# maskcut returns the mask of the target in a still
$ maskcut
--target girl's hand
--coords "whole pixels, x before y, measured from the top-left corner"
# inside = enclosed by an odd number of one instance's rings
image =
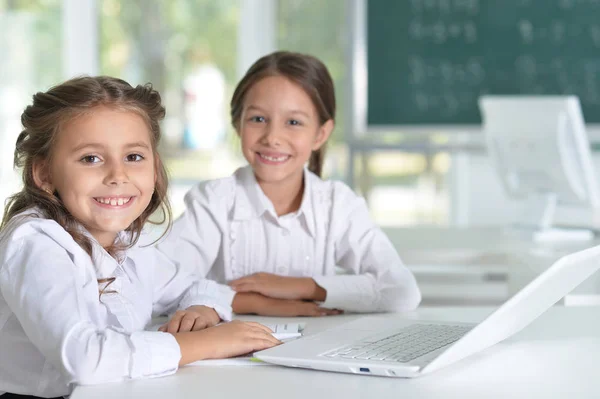
[[[338,315],[343,313],[343,311],[336,309],[332,309],[320,307],[317,303],[311,301],[293,300],[271,299],[269,306],[257,310],[256,314],[264,316],[275,316],[292,317],[301,316],[318,317],[323,316]]]
[[[159,331],[172,333],[194,331],[202,330],[203,329],[214,326],[222,320],[214,309],[203,305],[198,305],[196,306],[192,306],[184,310],[177,311],[170,320],[159,328]]]
[[[174,334],[175,338],[179,344],[182,356],[180,366],[197,360],[214,359],[218,359],[238,356],[272,347],[282,342],[272,336],[272,331],[267,327],[255,322],[242,322],[237,320],[228,323],[224,323],[217,326],[198,331]]]
[[[343,310],[324,308],[314,302],[310,301],[278,299],[266,297],[257,293],[237,293],[234,297],[232,307],[234,312],[240,314],[255,314],[263,316],[284,316],[288,317],[303,316],[325,316],[342,314]]]
[[[326,292],[322,287],[318,286],[312,278],[290,277],[260,272],[234,280],[229,283],[232,289],[238,293],[251,292],[259,293],[265,296],[273,298],[298,300],[297,299],[325,300]]]

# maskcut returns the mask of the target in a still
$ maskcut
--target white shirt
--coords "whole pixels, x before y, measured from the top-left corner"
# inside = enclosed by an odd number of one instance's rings
[[[321,306],[357,312],[396,311],[412,310],[419,304],[421,296],[413,275],[403,264],[389,239],[371,220],[365,201],[341,182],[325,181],[305,169],[304,176],[304,195],[298,212],[278,217],[271,202],[261,190],[250,167],[246,166],[237,170],[232,177],[205,182],[191,189],[185,197],[186,211],[174,224],[172,231],[157,248],[182,268],[192,266],[200,269],[200,274],[221,284],[257,272],[266,272],[280,275],[313,277],[316,283],[327,291],[326,299]],[[344,270],[346,275],[336,275],[336,265]]]
[[[124,253],[120,264],[94,241],[94,256],[90,257],[59,224],[52,220],[32,217],[30,212],[24,212],[30,216],[14,218],[0,235],[0,395],[6,392],[49,397],[68,395],[75,384],[90,384],[166,375],[176,372],[181,355],[179,345],[171,334],[155,331],[143,331],[151,320],[152,314],[163,314],[193,305],[206,305],[214,308],[222,319],[230,320],[233,291],[177,268],[155,249],[134,247]],[[115,290],[117,294],[105,293],[99,298],[98,278],[116,277],[106,290]]]

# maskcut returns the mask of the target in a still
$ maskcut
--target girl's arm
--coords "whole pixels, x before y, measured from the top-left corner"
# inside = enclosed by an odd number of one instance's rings
[[[103,306],[98,303],[98,285],[94,276],[89,277],[90,269],[83,264],[75,264],[69,253],[52,238],[45,234],[28,231],[26,235],[12,241],[0,248],[0,252],[4,252],[4,261],[0,266],[0,293],[19,321],[27,337],[46,359],[66,376],[66,383],[93,384],[132,379],[162,376],[174,373],[180,365],[201,359],[234,356],[270,347],[279,343],[270,333],[266,327],[250,323],[237,322],[190,333],[172,334],[163,332],[141,331],[128,332],[117,326],[105,326],[102,312],[94,313],[93,308]]]
[[[316,283],[314,279],[309,277],[300,277],[282,276],[271,273],[259,272],[231,281],[229,285],[236,293],[254,292],[261,294],[267,297],[283,299],[300,300],[325,301],[326,296],[326,291]]]
[[[246,292],[242,293],[237,293],[234,298],[232,306],[234,311],[238,314],[255,314],[265,316],[296,317],[297,316],[319,316],[336,315],[341,313],[341,310],[324,308],[312,301],[296,300],[285,299],[268,297],[255,292]]]
[[[226,211],[221,212],[219,207],[225,205],[216,196],[209,186],[205,183],[191,189],[185,196],[186,210],[174,223],[172,228],[167,235],[155,246],[180,269],[190,269],[198,273],[202,278],[206,277],[213,266],[218,254],[222,239],[222,233],[214,212],[226,214]],[[210,207],[219,208],[215,210]]]
[[[97,314],[90,313],[90,309],[102,306],[98,301],[98,285],[94,276],[90,276],[90,268],[83,264],[75,264],[67,251],[48,235],[30,229],[25,234],[4,246],[5,256],[0,272],[0,290],[6,302],[19,321],[27,337],[49,362],[64,374],[68,383],[91,384],[134,378],[150,377],[170,374],[176,372],[181,356],[179,346],[172,334],[144,331],[129,333],[116,326],[105,326]]]
[[[320,306],[358,312],[406,311],[415,309],[421,300],[421,295],[414,276],[403,264],[395,249],[385,234],[372,222],[365,201],[356,195],[347,187],[340,184],[336,188],[332,219],[331,232],[335,249],[335,257],[336,265],[343,269],[348,275],[315,276],[313,280],[327,292],[325,301]]]
[[[199,360],[226,358],[261,350],[277,345],[281,342],[274,338],[270,329],[258,323],[234,321],[199,331],[194,331],[174,334],[175,338],[180,346],[182,355],[179,365],[184,365]]]

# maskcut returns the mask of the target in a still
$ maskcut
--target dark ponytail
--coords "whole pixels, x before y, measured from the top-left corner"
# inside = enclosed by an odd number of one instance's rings
[[[308,169],[313,173],[322,178],[322,172],[326,151],[326,142],[317,150],[312,152],[309,160],[309,164]]]

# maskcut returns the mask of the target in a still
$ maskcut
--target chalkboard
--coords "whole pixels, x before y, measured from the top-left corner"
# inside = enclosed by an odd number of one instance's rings
[[[367,0],[368,125],[462,125],[479,124],[481,120],[477,104],[478,96],[485,94],[573,94],[579,96],[587,123],[600,123],[600,0]]]

